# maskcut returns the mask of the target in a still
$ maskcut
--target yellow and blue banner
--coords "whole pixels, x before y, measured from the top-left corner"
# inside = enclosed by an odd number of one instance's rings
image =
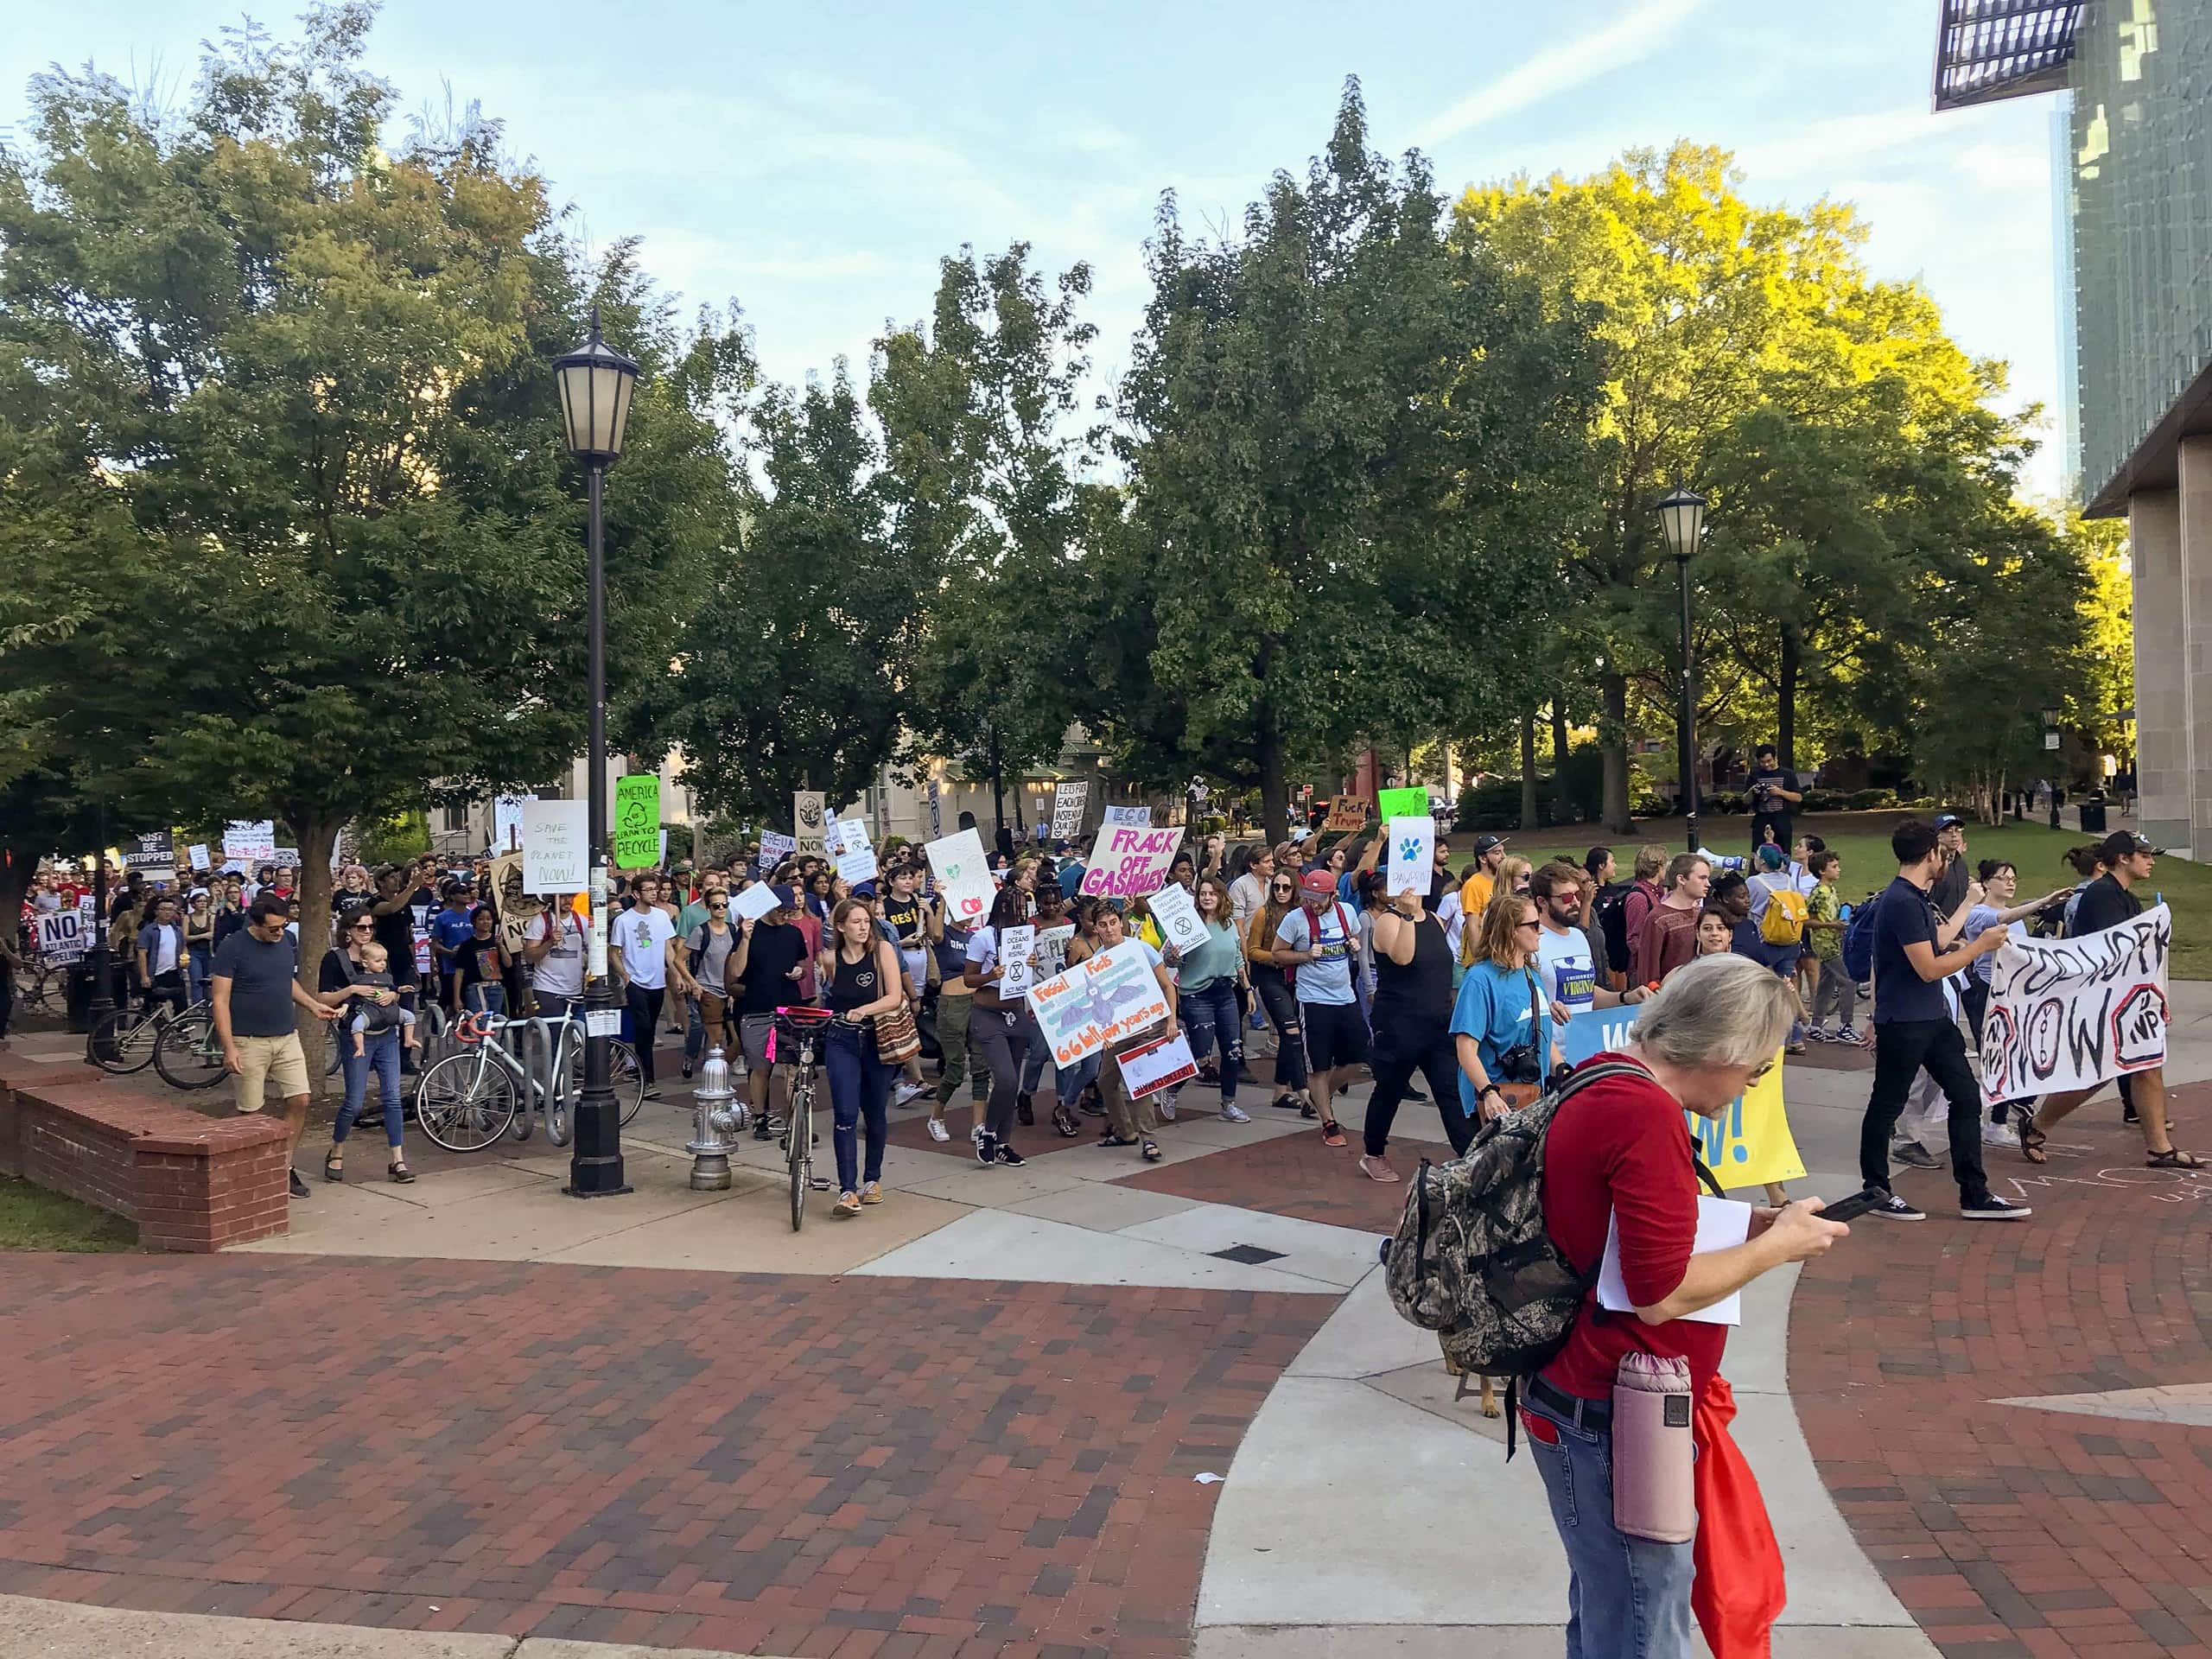
[[[1773,1065],[1763,1077],[1713,1119],[1685,1111],[1685,1122],[1700,1155],[1725,1188],[1732,1189],[1803,1179],[1806,1172],[1788,1124],[1784,1103],[1783,1054],[1777,1050]],[[1600,1052],[1620,1048],[1628,1042],[1636,1020],[1636,1008],[1624,1007],[1578,1011],[1560,1031],[1560,1048],[1568,1064],[1578,1065]]]

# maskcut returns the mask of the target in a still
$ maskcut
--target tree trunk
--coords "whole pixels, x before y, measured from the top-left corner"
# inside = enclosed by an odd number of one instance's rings
[[[1524,710],[1520,720],[1521,782],[1520,828],[1524,831],[1534,831],[1537,827],[1537,803],[1535,718],[1533,710]]]
[[[298,969],[300,985],[312,996],[316,992],[322,960],[332,945],[332,894],[334,887],[329,862],[342,822],[334,817],[305,815],[288,821],[296,832],[300,857]],[[326,1068],[334,1027],[302,1009],[296,1008],[296,1022],[307,1058],[311,1095],[318,1105],[327,1099],[329,1081]]]
[[[1601,708],[1600,740],[1604,764],[1603,784],[1603,815],[1605,830],[1613,835],[1626,835],[1631,832],[1628,781],[1629,764],[1626,719],[1627,683],[1624,675],[1609,668],[1600,674]]]
[[[1257,743],[1262,823],[1268,844],[1274,845],[1288,837],[1288,792],[1285,772],[1283,747],[1279,735],[1263,728],[1258,734]]]
[[[1802,642],[1796,625],[1786,620],[1781,625],[1777,683],[1777,721],[1776,741],[1781,768],[1793,771],[1796,766],[1794,751],[1795,702],[1802,664]]]
[[[1570,822],[1572,813],[1566,773],[1570,740],[1563,691],[1554,692],[1550,707],[1551,746],[1552,749],[1554,823],[1562,825]]]

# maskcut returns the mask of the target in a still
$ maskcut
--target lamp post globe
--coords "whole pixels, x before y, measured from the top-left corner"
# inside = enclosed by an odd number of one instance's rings
[[[1678,719],[1678,761],[1681,798],[1686,817],[1686,850],[1695,853],[1700,848],[1698,785],[1694,770],[1694,674],[1689,562],[1700,543],[1707,498],[1683,487],[1678,479],[1674,489],[1656,505],[1662,532],[1677,564],[1681,599],[1681,680]]]
[[[639,365],[603,341],[596,306],[587,340],[554,362],[568,448],[587,472],[588,486],[588,662],[589,723],[588,747],[590,931],[585,989],[586,1034],[582,1090],[576,1105],[569,1195],[582,1198],[628,1193],[620,1141],[620,1112],[611,1088],[611,1042],[620,1019],[607,963],[610,890],[608,865],[605,649],[606,614],[602,502],[605,472],[620,455]],[[656,1034],[649,1030],[638,1033],[639,1042],[650,1044]]]

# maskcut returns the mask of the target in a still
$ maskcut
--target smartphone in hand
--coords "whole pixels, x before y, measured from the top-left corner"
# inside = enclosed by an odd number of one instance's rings
[[[1881,1196],[1871,1190],[1863,1190],[1827,1204],[1817,1213],[1821,1219],[1834,1222],[1848,1223],[1870,1211],[1883,1201]]]

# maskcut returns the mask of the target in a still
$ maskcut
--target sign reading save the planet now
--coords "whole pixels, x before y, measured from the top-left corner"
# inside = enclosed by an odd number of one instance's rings
[[[620,869],[644,869],[657,867],[660,855],[659,776],[656,772],[628,774],[616,780],[613,856],[614,866]]]

